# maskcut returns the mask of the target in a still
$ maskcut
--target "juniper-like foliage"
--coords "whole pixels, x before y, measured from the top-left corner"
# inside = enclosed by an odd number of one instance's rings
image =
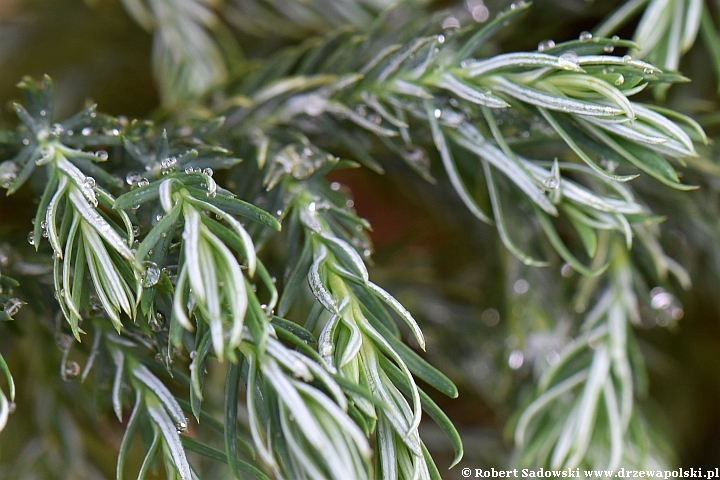
[[[160,101],[144,119],[110,115],[94,104],[68,115],[67,78],[25,77],[18,84],[22,96],[0,130],[0,184],[11,198],[3,200],[0,253],[1,351],[0,440],[12,454],[0,459],[0,478],[136,478],[440,479],[454,466],[626,469],[664,469],[676,466],[671,446],[661,440],[663,426],[639,402],[648,392],[647,349],[637,332],[653,324],[672,328],[685,314],[676,293],[719,271],[716,188],[718,174],[711,138],[717,127],[715,87],[674,97],[693,76],[679,73],[684,55],[698,55],[707,66],[702,80],[716,86],[720,71],[716,3],[699,0],[635,0],[577,7],[596,28],[579,32],[563,19],[561,2],[439,2],[367,0],[121,0],[126,13],[153,39],[146,47]],[[335,179],[353,177],[355,167],[396,178],[457,227],[450,233],[463,247],[464,263],[442,280],[438,267],[406,264],[393,274],[381,255],[374,268],[371,223],[358,215],[350,191]],[[460,434],[448,417],[459,388],[469,393],[475,385],[507,427],[499,456]],[[115,1],[96,2],[86,13],[102,23]],[[552,17],[552,27],[533,22],[533,12]],[[671,240],[683,228],[684,254]],[[131,101],[132,91],[115,92]]]

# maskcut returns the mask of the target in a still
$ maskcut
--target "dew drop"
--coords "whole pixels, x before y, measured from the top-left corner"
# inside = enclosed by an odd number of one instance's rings
[[[613,35],[611,38],[612,41],[614,42],[618,42],[620,39],[621,38],[617,35]]]
[[[515,292],[519,294],[523,294],[527,292],[529,289],[529,283],[524,279],[519,279],[514,283],[513,288]]]
[[[540,51],[544,51],[551,48],[555,46],[555,42],[551,39],[546,39],[538,43],[537,50]]]
[[[179,433],[183,433],[187,431],[188,430],[188,426],[187,419],[186,420],[184,423],[180,423],[176,425],[177,432]]]
[[[549,365],[553,365],[557,364],[561,357],[560,356],[558,352],[554,350],[549,351],[546,356],[546,361],[547,361]]]
[[[553,190],[558,188],[559,184],[559,183],[556,177],[550,176],[545,179],[543,183],[546,188]]]
[[[442,113],[443,112],[439,109],[435,109],[434,112],[434,117],[438,119],[441,117]]]
[[[632,56],[628,55],[624,55],[622,58],[622,61],[626,63],[632,61]]]
[[[522,366],[524,362],[524,356],[522,351],[518,350],[513,350],[510,354],[508,360],[508,364],[512,370],[517,370]]]
[[[14,161],[9,160],[4,162],[0,163],[0,187],[5,188],[10,188],[17,178],[17,174],[18,168]]]
[[[317,202],[312,202],[308,205],[308,209],[312,212],[315,212],[317,208],[316,203]]]
[[[332,182],[330,186],[331,190],[336,191],[340,190],[341,186],[342,185],[338,182]]]
[[[44,117],[47,116],[48,113],[47,110],[43,109],[39,111],[40,115],[40,116]]]
[[[142,272],[142,284],[143,288],[149,288],[154,286],[158,283],[160,276],[160,270],[157,264],[151,261],[148,261],[143,263],[144,268]]]
[[[654,70],[653,69],[649,67],[645,67],[643,71],[644,74],[648,75],[652,75],[654,72]]]
[[[83,186],[89,189],[91,189],[95,187],[96,186],[96,182],[94,178],[89,176],[85,178],[83,182]]]
[[[453,29],[457,29],[461,27],[459,20],[455,17],[451,15],[442,20],[441,26],[444,30]]]
[[[560,272],[562,277],[567,278],[573,275],[573,269],[569,263],[564,263],[561,268]]]
[[[108,152],[104,150],[99,150],[94,154],[102,161],[106,161],[108,158]]]
[[[651,307],[655,309],[660,310],[665,309],[671,306],[674,300],[673,295],[667,292],[663,289],[659,287],[651,289]]]
[[[618,86],[622,85],[624,82],[624,76],[621,74],[619,74],[617,78],[614,82],[615,85]]]
[[[141,176],[138,172],[130,172],[126,175],[125,179],[126,183],[131,186],[135,184],[140,180]]]
[[[481,316],[481,320],[483,324],[490,327],[494,326],[498,324],[500,320],[500,315],[497,309],[493,308],[488,308],[482,312]]]
[[[212,177],[214,172],[213,171],[212,169],[208,167],[203,170],[203,174],[207,176],[208,177]]]
[[[569,67],[574,68],[579,65],[579,57],[576,53],[572,51],[568,51],[560,55],[559,60],[560,64],[565,67]]]
[[[29,145],[30,141],[29,139],[25,138],[22,140],[22,144],[26,146]]]
[[[185,171],[186,174],[190,174],[194,173],[194,171],[193,167],[187,167],[186,166]]]
[[[161,214],[157,214],[155,218],[155,221],[158,222],[162,220],[163,219],[163,215]]]
[[[591,33],[588,31],[584,31],[580,33],[579,38],[580,41],[588,41],[592,39],[593,38],[592,33]]]
[[[443,44],[445,41],[445,36],[441,34],[439,36],[438,34],[437,40],[439,44]]]
[[[615,47],[611,44],[608,44],[603,47],[603,51],[606,53],[611,53],[613,52]]]
[[[480,3],[472,8],[471,14],[474,20],[479,23],[482,23],[488,20],[490,15],[489,9],[482,3]]]
[[[142,188],[148,186],[150,182],[149,181],[147,178],[142,178],[137,182],[137,186]]]
[[[35,244],[35,237],[33,232],[30,232],[27,237],[27,240],[29,244],[34,246]]]
[[[88,136],[92,134],[93,130],[91,127],[85,127],[81,130],[81,134],[85,136]]]
[[[140,232],[140,227],[138,226],[133,226],[132,229],[133,236],[138,236]]]

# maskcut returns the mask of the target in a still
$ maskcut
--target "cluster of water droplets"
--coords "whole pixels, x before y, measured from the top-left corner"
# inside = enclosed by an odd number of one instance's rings
[[[164,159],[161,163],[161,175],[167,175],[175,171],[176,166],[177,162],[177,158],[173,156]]]
[[[550,39],[546,39],[541,41],[540,41],[537,46],[537,50],[541,52],[552,48],[556,46],[554,40]]]
[[[48,135],[56,138],[60,136],[64,133],[65,133],[64,128],[60,123],[54,123],[50,128],[48,131]]]
[[[132,171],[127,174],[125,178],[126,183],[133,188],[140,188],[149,185],[149,180],[142,175],[142,174],[138,172]]]
[[[205,194],[209,197],[215,197],[217,193],[217,185],[212,179],[214,172],[211,167],[202,168],[189,166],[185,168],[185,173],[189,175],[192,174],[199,174],[203,175],[207,178],[207,182],[200,183],[200,188],[207,188],[207,193]]]
[[[208,168],[203,169],[199,167],[194,167],[190,166],[185,168],[185,170],[184,170],[186,174],[203,174],[209,177],[212,177],[214,173],[212,169],[208,167]]]

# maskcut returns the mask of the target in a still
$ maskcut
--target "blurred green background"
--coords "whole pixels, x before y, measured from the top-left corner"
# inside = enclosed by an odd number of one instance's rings
[[[579,316],[567,309],[578,275],[560,276],[561,263],[556,257],[549,269],[529,269],[510,256],[499,243],[494,229],[473,219],[444,180],[430,186],[391,155],[384,156],[385,176],[362,170],[335,172],[332,177],[352,189],[358,214],[370,220],[375,250],[371,274],[379,284],[388,286],[422,323],[428,342],[427,358],[452,378],[461,390],[457,400],[434,396],[459,429],[467,450],[461,467],[503,466],[512,452],[504,426],[531,386],[533,377],[532,356],[567,338]],[[677,453],[680,466],[709,468],[720,466],[720,245],[718,179],[698,175],[702,190],[654,197],[652,183],[638,180],[638,189],[656,213],[669,217],[663,225],[665,249],[691,271],[693,290],[678,293],[685,316],[674,328],[658,328],[651,312],[644,312],[644,325],[638,331],[649,372],[650,394],[640,403]],[[25,75],[38,77],[47,72],[55,81],[59,116],[69,115],[88,102],[98,102],[100,111],[132,118],[147,118],[157,114],[158,96],[150,69],[151,36],[130,20],[119,0],[0,0],[0,128],[14,125],[12,102],[20,99],[15,84]],[[87,389],[76,383],[63,383],[55,370],[62,352],[53,345],[54,319],[32,308],[32,296],[50,294],[40,286],[26,286],[17,295],[30,304],[13,325],[0,325],[0,349],[10,364],[19,388],[18,408],[0,438],[0,478],[20,478],[18,463],[46,463],[46,478],[78,478],[113,475],[120,428],[107,413],[107,400],[79,395]],[[592,27],[621,1],[538,0],[531,13],[500,34],[484,49],[491,53],[534,48],[541,39],[567,40]],[[0,248],[15,255],[13,269],[32,277],[33,254],[25,239],[34,213],[36,192],[29,185],[11,198],[0,197]],[[668,102],[672,107],[710,121],[709,133],[717,135],[711,115],[718,110],[714,80],[701,45],[687,55],[681,69],[694,83],[673,87]],[[246,57],[259,59],[288,40],[238,36]],[[449,464],[453,453],[440,432],[427,424],[424,436],[440,467]],[[470,2],[437,1],[425,6],[429,12],[446,8],[465,11]],[[507,365],[510,352],[522,348],[526,361],[516,370]],[[51,432],[63,431],[77,450],[68,449]],[[532,288],[520,294],[513,287],[518,279],[525,279]],[[492,13],[510,2],[485,2]],[[44,346],[42,356],[24,354],[37,349],[38,343]],[[447,478],[461,478],[458,469],[447,473]],[[717,158],[716,148],[706,152]]]

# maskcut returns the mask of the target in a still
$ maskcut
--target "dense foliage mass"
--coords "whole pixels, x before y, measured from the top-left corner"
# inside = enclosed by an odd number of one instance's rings
[[[20,19],[30,11],[34,30],[9,22],[0,56],[5,72],[24,67],[18,98],[0,127],[0,184],[6,191],[0,228],[0,368],[6,378],[0,389],[0,478],[278,478],[300,479],[441,478],[448,467],[664,469],[679,465],[666,432],[687,419],[661,420],[675,406],[660,382],[647,402],[649,370],[672,370],[659,353],[668,339],[645,330],[672,329],[717,312],[718,234],[716,136],[720,53],[716,2],[697,0],[630,0],[626,2],[441,2],[366,0],[104,0],[18,1],[8,18]],[[98,44],[90,55],[105,69],[48,67],[55,80],[34,71],[52,49],[44,40],[50,24],[57,38]],[[375,226],[359,215],[363,195],[380,206],[367,210]],[[687,382],[679,404],[692,405],[692,385]],[[19,56],[41,51],[31,66]],[[720,377],[716,367],[705,370],[714,383]],[[494,426],[479,435],[472,424]],[[392,194],[367,184],[392,185]],[[146,80],[152,71],[157,98]],[[478,402],[495,412],[477,412]]]

